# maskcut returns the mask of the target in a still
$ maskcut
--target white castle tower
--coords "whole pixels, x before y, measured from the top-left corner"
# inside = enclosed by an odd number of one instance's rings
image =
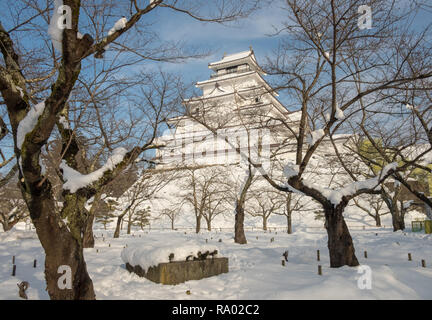
[[[189,166],[219,164],[235,164],[241,161],[240,151],[258,159],[264,159],[277,150],[281,155],[289,153],[290,145],[295,149],[295,140],[287,142],[292,135],[292,131],[297,132],[301,112],[289,112],[280,102],[277,98],[277,94],[264,79],[265,74],[258,64],[252,48],[250,50],[225,56],[220,60],[209,64],[209,68],[214,72],[208,80],[197,82],[196,87],[202,89],[202,96],[184,100],[185,112],[183,116],[170,119],[169,123],[174,129],[159,139],[167,146],[157,151],[156,158],[164,166]],[[284,148],[279,150],[282,139]]]

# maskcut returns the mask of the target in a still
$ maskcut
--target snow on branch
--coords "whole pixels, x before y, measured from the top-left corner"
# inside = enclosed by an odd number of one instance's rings
[[[124,17],[122,17],[122,18],[118,20],[110,30],[109,29],[108,36],[109,36],[113,34],[117,31],[121,30],[125,28],[128,20]]]
[[[62,45],[63,29],[59,28],[58,23],[60,19],[62,16],[62,11],[61,9],[59,13],[59,8],[63,6],[63,1],[61,0],[54,0],[54,12],[52,18],[51,16],[50,24],[48,28],[48,33],[51,37],[52,43],[55,49],[62,53]]]
[[[358,191],[366,189],[371,190],[379,190],[381,181],[388,174],[390,170],[393,170],[397,168],[398,164],[395,162],[387,165],[383,168],[379,175],[372,178],[361,181],[357,181],[347,185],[339,190],[336,190],[328,188],[324,188],[307,180],[303,179],[303,184],[308,187],[317,190],[335,206],[339,205],[343,197],[349,197],[355,195]]]
[[[95,171],[86,175],[84,175],[73,169],[68,166],[63,159],[60,167],[63,171],[63,176],[66,182],[64,183],[63,188],[70,191],[72,193],[76,192],[78,189],[83,188],[93,183],[103,177],[104,173],[114,169],[116,165],[122,162],[127,152],[126,148],[118,148],[113,151],[113,154],[109,157],[107,161],[102,167]]]
[[[45,108],[45,104],[46,103],[42,102],[32,107],[26,115],[20,122],[18,126],[17,133],[17,145],[18,149],[21,149],[26,135],[33,130],[39,118],[43,112]]]
[[[338,103],[336,103],[336,109],[335,116],[337,120],[341,120],[345,119],[345,116],[343,112],[339,107]]]
[[[411,110],[411,112],[414,108],[415,107],[409,104],[406,104],[406,108],[407,110]]]

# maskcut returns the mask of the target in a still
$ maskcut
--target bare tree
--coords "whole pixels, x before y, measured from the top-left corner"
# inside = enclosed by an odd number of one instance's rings
[[[225,211],[225,203],[224,194],[227,190],[226,185],[226,181],[224,181],[224,173],[222,169],[215,166],[210,166],[202,168],[197,167],[187,169],[187,174],[183,183],[186,193],[180,196],[184,197],[185,202],[192,206],[195,215],[196,225],[196,233],[199,233],[201,229],[201,219],[204,218],[207,223],[207,229],[211,231],[211,221],[218,215]]]
[[[161,217],[166,217],[170,220],[171,230],[174,230],[175,228],[175,222],[179,216],[181,212],[181,206],[173,205],[173,206],[163,209],[161,213]]]
[[[64,29],[56,28],[57,17],[51,21],[54,50],[47,40],[46,29],[51,11],[42,1],[34,7],[23,8],[34,18],[23,20],[24,15],[8,19],[16,24],[8,29],[0,24],[0,37],[3,60],[0,69],[0,89],[6,106],[14,144],[14,152],[19,168],[19,179],[24,200],[28,206],[33,223],[46,254],[45,272],[48,292],[52,299],[95,299],[92,281],[87,272],[83,252],[83,234],[88,215],[85,204],[99,190],[117,176],[143,152],[155,147],[153,140],[157,133],[157,126],[165,116],[155,109],[150,120],[154,127],[132,141],[130,152],[123,149],[114,149],[106,165],[89,174],[81,172],[76,159],[81,147],[74,130],[68,126],[69,116],[72,111],[68,102],[79,77],[86,74],[80,71],[87,63],[103,63],[95,59],[90,62],[89,57],[102,58],[108,49],[115,51],[114,45],[124,49],[128,46],[120,40],[127,40],[124,34],[135,34],[136,39],[142,39],[145,35],[139,28],[138,21],[145,15],[154,10],[173,10],[200,21],[217,22],[230,21],[250,11],[249,3],[242,1],[216,1],[214,10],[208,16],[203,13],[203,1],[184,2],[155,0],[140,9],[138,1],[103,2],[92,1],[85,5],[75,0],[64,0],[63,4],[71,9],[70,26]],[[51,56],[54,62],[53,75],[48,71],[44,78],[50,84],[36,94],[29,90],[29,72],[23,62],[21,53],[28,49],[16,34],[24,25],[34,37],[31,44],[39,41],[41,54],[46,58]],[[52,137],[55,128],[59,131],[62,141],[62,161],[60,175],[64,181],[62,194],[64,198],[61,212],[57,212],[51,182],[43,175],[39,161],[42,149]],[[119,54],[131,52],[143,61],[151,59],[160,60],[182,56],[177,50],[169,50],[168,45],[158,45],[147,38],[148,46],[142,46],[145,51],[123,50]],[[59,265],[67,265],[71,268],[72,289],[62,290],[57,286]],[[131,17],[119,20],[106,36],[108,17],[127,13]],[[76,185],[71,176],[91,178],[91,183]],[[21,1],[20,5],[25,6],[26,1]],[[43,58],[42,64],[48,60]],[[87,32],[82,36],[80,32]]]
[[[127,229],[127,234],[130,234],[132,224],[134,220],[134,215],[139,211],[143,210],[143,207],[147,201],[151,199],[154,195],[172,181],[173,172],[166,172],[162,174],[154,174],[152,169],[143,168],[138,174],[138,177],[134,184],[120,196],[117,201],[119,204],[116,209],[116,211],[120,212],[117,216],[117,223],[113,238],[118,238],[120,235],[120,226],[126,215],[128,224]]]
[[[21,194],[19,189],[13,186],[13,182],[9,182],[8,184],[0,189],[0,222],[5,232],[11,230],[17,223],[25,220],[29,217],[29,213]]]
[[[253,181],[254,175],[253,171],[252,166],[249,165],[249,169],[247,172],[247,176],[245,179],[244,183],[240,188],[240,192],[235,198],[235,212],[234,239],[235,243],[243,244],[247,244],[247,241],[244,230],[245,206],[248,198],[247,195]]]
[[[347,120],[361,113],[362,105],[373,100],[377,105],[383,101],[379,96],[387,90],[403,90],[404,85],[420,79],[426,79],[432,77],[432,64],[423,45],[425,41],[425,32],[418,33],[415,41],[406,42],[404,37],[413,31],[407,29],[403,22],[410,18],[411,11],[401,12],[394,5],[394,1],[376,0],[368,3],[373,10],[373,28],[366,31],[359,28],[361,17],[358,1],[286,1],[286,8],[289,20],[280,32],[289,31],[276,54],[276,58],[269,60],[268,68],[270,72],[281,77],[280,89],[285,89],[293,101],[297,102],[301,109],[300,131],[294,135],[297,145],[295,164],[287,168],[286,173],[290,188],[284,188],[268,179],[271,184],[280,190],[290,192],[293,188],[312,198],[322,205],[325,215],[331,268],[345,265],[354,266],[358,265],[351,236],[343,217],[344,210],[350,200],[364,193],[375,193],[377,187],[389,176],[395,172],[405,170],[408,165],[397,166],[397,162],[389,161],[392,165],[386,167],[373,178],[366,180],[352,174],[347,167],[346,174],[353,182],[338,190],[330,190],[302,178],[312,157],[324,140],[330,139],[337,156],[342,151],[333,143],[337,132],[343,132]],[[416,55],[422,56],[422,69],[407,62]],[[341,155],[337,157],[345,170],[346,163]]]
[[[381,216],[385,215],[389,213],[388,211],[383,211],[383,205],[385,204],[384,200],[380,197],[375,195],[365,195],[358,198],[353,199],[355,206],[367,214],[374,219],[376,227],[381,227]]]
[[[140,227],[141,230],[143,230],[145,226],[150,225],[149,218],[151,215],[151,210],[150,206],[145,207],[147,208],[143,208],[136,211],[133,217],[132,224],[136,226]],[[129,223],[128,225],[128,231],[130,234]]]
[[[260,217],[262,220],[262,226],[264,231],[267,231],[268,220],[271,215],[281,209],[285,205],[281,198],[280,194],[273,189],[268,189],[268,186],[266,191],[266,188],[251,191],[253,197],[247,202],[246,209],[247,213],[254,217]]]
[[[285,200],[285,205],[281,206],[280,210],[274,212],[275,214],[285,216],[287,220],[287,234],[293,234],[292,223],[292,214],[295,212],[299,212],[312,210],[304,203],[305,197],[301,195],[294,193],[286,193],[284,194],[280,194],[281,198]]]

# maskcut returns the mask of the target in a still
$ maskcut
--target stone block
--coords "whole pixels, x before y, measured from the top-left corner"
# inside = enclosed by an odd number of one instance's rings
[[[228,258],[224,257],[218,258],[211,258],[203,260],[183,261],[175,261],[167,263],[160,263],[159,265],[151,267],[145,272],[139,265],[133,266],[126,262],[126,269],[130,272],[135,272],[139,277],[144,277],[156,283],[171,285],[182,283],[191,280],[198,280],[228,272]]]

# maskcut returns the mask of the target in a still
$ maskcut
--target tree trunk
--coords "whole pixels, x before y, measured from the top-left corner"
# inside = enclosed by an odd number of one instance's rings
[[[375,219],[376,223],[376,227],[381,227],[381,219],[379,214],[376,214]]]
[[[393,231],[404,230],[405,228],[404,220],[401,216],[398,209],[397,209],[392,212],[392,219]]]
[[[267,219],[264,215],[263,217],[263,230],[266,231],[267,231]]]
[[[236,199],[236,207],[235,224],[234,228],[235,234],[234,238],[236,243],[241,244],[246,244],[247,242],[244,230],[244,223],[245,211],[244,211],[246,200],[246,196],[247,192],[251,185],[254,176],[251,165],[249,165],[248,176],[238,199]]]
[[[402,215],[401,217],[397,203],[398,191],[395,191],[395,195],[391,198],[385,194],[383,192],[381,195],[389,210],[391,214],[392,218],[393,231],[404,230],[405,228],[404,219]]]
[[[128,221],[128,227],[127,234],[131,234],[132,222]]]
[[[324,209],[326,222],[325,225],[328,235],[328,244],[330,259],[330,267],[340,267],[345,265],[352,266],[358,266],[359,263],[355,255],[355,251],[350,233],[343,217],[343,211],[346,206],[338,205],[335,209],[334,206],[325,207]]]
[[[84,231],[83,238],[83,248],[94,248],[94,245],[95,243],[93,231],[94,215],[90,214],[87,219],[87,220]]]
[[[199,233],[201,228],[201,215],[197,215],[196,218],[196,233]]]
[[[171,229],[174,230],[174,219],[171,219]]]
[[[123,216],[118,216],[117,221],[116,227],[113,238],[119,238],[120,232],[120,228]]]
[[[94,248],[95,241],[94,239],[93,228],[95,216],[96,211],[99,205],[99,202],[101,198],[102,192],[100,191],[95,194],[92,206],[91,206],[87,220],[85,229],[83,237],[83,247],[86,248]]]
[[[389,207],[392,218],[393,231],[395,232],[399,230],[404,230],[405,228],[404,218],[402,213],[400,211],[397,204],[397,200],[391,200],[388,207]]]
[[[210,231],[211,231],[211,219],[207,219],[209,220],[206,220],[207,224],[207,230]]]
[[[235,223],[235,235],[234,237],[235,243],[242,244],[247,244],[247,242],[244,230],[244,214],[245,216],[243,204],[238,201],[236,206]]]
[[[36,195],[32,195],[32,198],[27,198],[27,202],[32,221],[35,227],[39,239],[46,254],[45,261],[45,276],[47,284],[47,290],[51,299],[56,300],[90,300],[95,299],[93,284],[89,276],[87,271],[83,253],[83,246],[80,231],[84,231],[84,225],[80,227],[81,223],[79,218],[84,212],[76,212],[83,210],[72,200],[77,199],[78,195],[71,195],[67,202],[70,205],[62,209],[68,218],[68,227],[56,213],[51,193],[50,187],[46,187],[49,183],[45,181],[43,189]],[[68,277],[71,281],[71,287],[62,287],[61,284],[66,283]]]
[[[2,222],[3,231],[6,232],[12,229],[12,226],[10,224],[6,222]]]
[[[292,234],[292,223],[291,212],[288,212],[287,215],[287,232],[288,234]]]
[[[128,218],[127,233],[129,236],[131,233],[132,219],[132,215],[131,214]]]

